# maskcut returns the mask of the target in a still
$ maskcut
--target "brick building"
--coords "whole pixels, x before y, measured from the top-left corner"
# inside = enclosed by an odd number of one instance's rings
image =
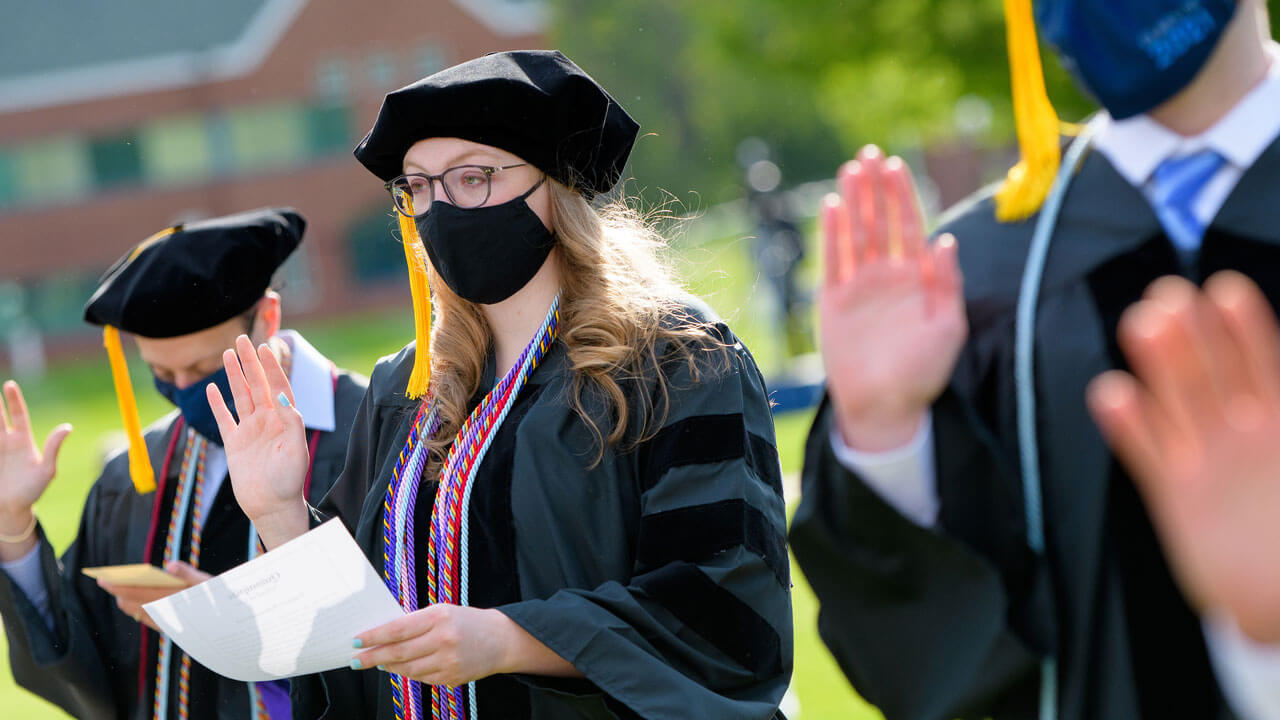
[[[385,190],[351,157],[351,149],[371,124],[383,94],[445,66],[489,51],[540,46],[547,8],[540,0],[427,0],[371,3],[346,0],[129,0],[122,2],[67,0],[52,3],[0,0],[0,157],[0,346],[8,323],[32,323],[54,348],[77,346],[94,338],[80,323],[80,308],[100,274],[127,249],[166,224],[274,204],[293,205],[310,220],[303,248],[284,269],[288,312],[329,313],[408,300],[400,277],[403,253],[390,234],[394,224]]]

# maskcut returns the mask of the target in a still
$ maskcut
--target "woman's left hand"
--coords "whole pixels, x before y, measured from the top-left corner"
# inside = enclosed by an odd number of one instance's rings
[[[436,604],[409,614],[359,635],[357,647],[370,648],[358,654],[352,664],[353,669],[367,669],[379,666],[387,672],[407,676],[422,683],[455,687],[489,676],[509,671],[503,665],[509,642],[509,629],[515,624],[497,609],[484,609],[444,604]]]

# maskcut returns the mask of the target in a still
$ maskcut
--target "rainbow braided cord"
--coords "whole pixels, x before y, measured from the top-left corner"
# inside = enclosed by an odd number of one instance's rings
[[[430,530],[427,540],[427,604],[467,604],[467,515],[473,478],[516,397],[556,339],[559,321],[559,299],[557,295],[535,337],[526,346],[512,368],[482,400],[461,426],[445,459],[432,509]],[[403,447],[385,497],[383,517],[384,569],[386,583],[407,613],[418,609],[418,591],[414,570],[415,544],[413,519],[420,477],[427,458],[426,443],[419,440],[435,435],[440,423],[434,411],[420,409],[408,439]],[[431,686],[431,720],[460,720],[468,708],[473,719],[477,714],[473,682],[466,702],[461,687]],[[397,720],[424,720],[421,684],[404,676],[391,676],[392,690]]]
[[[385,584],[403,608],[405,597],[400,584],[403,573],[397,565],[398,554],[396,550],[399,535],[395,530],[395,508],[399,499],[409,458],[418,444],[418,439],[423,428],[428,400],[419,407],[405,445],[401,450],[384,498],[383,515],[383,552]],[[408,678],[393,673],[390,677],[392,689],[392,699],[397,718],[411,718],[415,713],[405,710],[405,692],[408,688]]]
[[[427,443],[418,441],[435,433],[439,425],[438,415],[428,396],[416,415],[407,440],[399,456],[384,499],[383,520],[383,543],[384,581],[406,613],[417,610],[416,576],[411,563],[413,556],[413,531],[412,514],[427,453]],[[415,720],[423,718],[421,685],[404,676],[391,675],[393,702],[397,717]]]
[[[198,498],[203,496],[204,464],[207,441],[193,430],[188,428],[185,440],[185,449],[166,536],[163,560],[165,564],[179,559],[183,528],[191,506],[193,494]],[[169,683],[169,670],[172,659],[172,644],[168,637],[161,636],[158,643],[157,654],[155,688],[153,699],[153,720],[168,720]],[[179,716],[185,719],[188,715],[189,670],[190,660],[184,653],[179,677]],[[204,519],[196,516],[193,520],[191,558],[193,563],[198,562],[200,538]]]
[[[203,501],[206,452],[208,443],[202,439],[197,456],[196,480],[194,487],[195,510],[192,515],[192,528],[189,555],[189,564],[195,568],[199,568],[199,561],[203,527],[207,513],[201,511],[205,507]],[[189,716],[189,700],[191,657],[183,651],[180,669],[178,713],[180,720],[186,720]]]
[[[501,424],[526,381],[554,341],[559,323],[559,299],[557,295],[538,331],[513,366],[463,423],[446,457],[432,513],[432,529],[428,545],[428,566],[436,582],[436,595],[429,598],[430,603],[461,604],[461,578],[466,572],[461,560],[465,541],[462,530],[467,510],[462,500],[468,499],[472,480]],[[443,711],[441,717],[451,720],[462,717],[464,705],[462,688],[433,687],[433,696],[439,696]],[[475,703],[472,697],[472,715],[475,715]]]

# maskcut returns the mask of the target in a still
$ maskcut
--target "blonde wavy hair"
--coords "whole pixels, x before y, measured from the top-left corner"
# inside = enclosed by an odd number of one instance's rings
[[[559,269],[562,283],[558,341],[565,350],[573,376],[567,400],[596,440],[597,453],[593,465],[601,460],[606,447],[641,442],[655,434],[664,422],[670,382],[664,369],[672,362],[686,362],[693,382],[700,381],[700,371],[710,367],[699,358],[723,356],[723,343],[688,312],[684,294],[663,254],[666,243],[653,220],[619,200],[597,210],[581,194],[548,177]],[[429,441],[428,478],[439,471],[447,449],[467,415],[469,400],[477,394],[493,336],[481,306],[458,297],[428,268],[436,311],[432,344],[432,393],[441,417],[441,428]],[[645,390],[628,393],[628,386]]]

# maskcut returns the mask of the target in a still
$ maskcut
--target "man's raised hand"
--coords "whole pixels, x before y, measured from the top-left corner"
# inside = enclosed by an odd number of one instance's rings
[[[968,331],[954,237],[944,236],[932,244],[927,241],[909,167],[898,157],[884,158],[879,149],[870,145],[840,169],[837,179],[839,192],[825,198],[821,214],[825,267],[819,302],[821,350],[840,431],[847,445],[863,451],[883,451],[906,444],[916,433],[929,407],[947,384]]]
[[[256,527],[265,544],[274,547],[306,531],[308,524],[303,488],[309,464],[309,454],[303,421],[295,406],[291,387],[278,359],[265,344],[256,349],[247,336],[240,335],[233,350],[227,350],[223,356],[238,417],[233,417],[216,386],[209,384],[207,395],[224,442],[231,481],[237,502]]]

